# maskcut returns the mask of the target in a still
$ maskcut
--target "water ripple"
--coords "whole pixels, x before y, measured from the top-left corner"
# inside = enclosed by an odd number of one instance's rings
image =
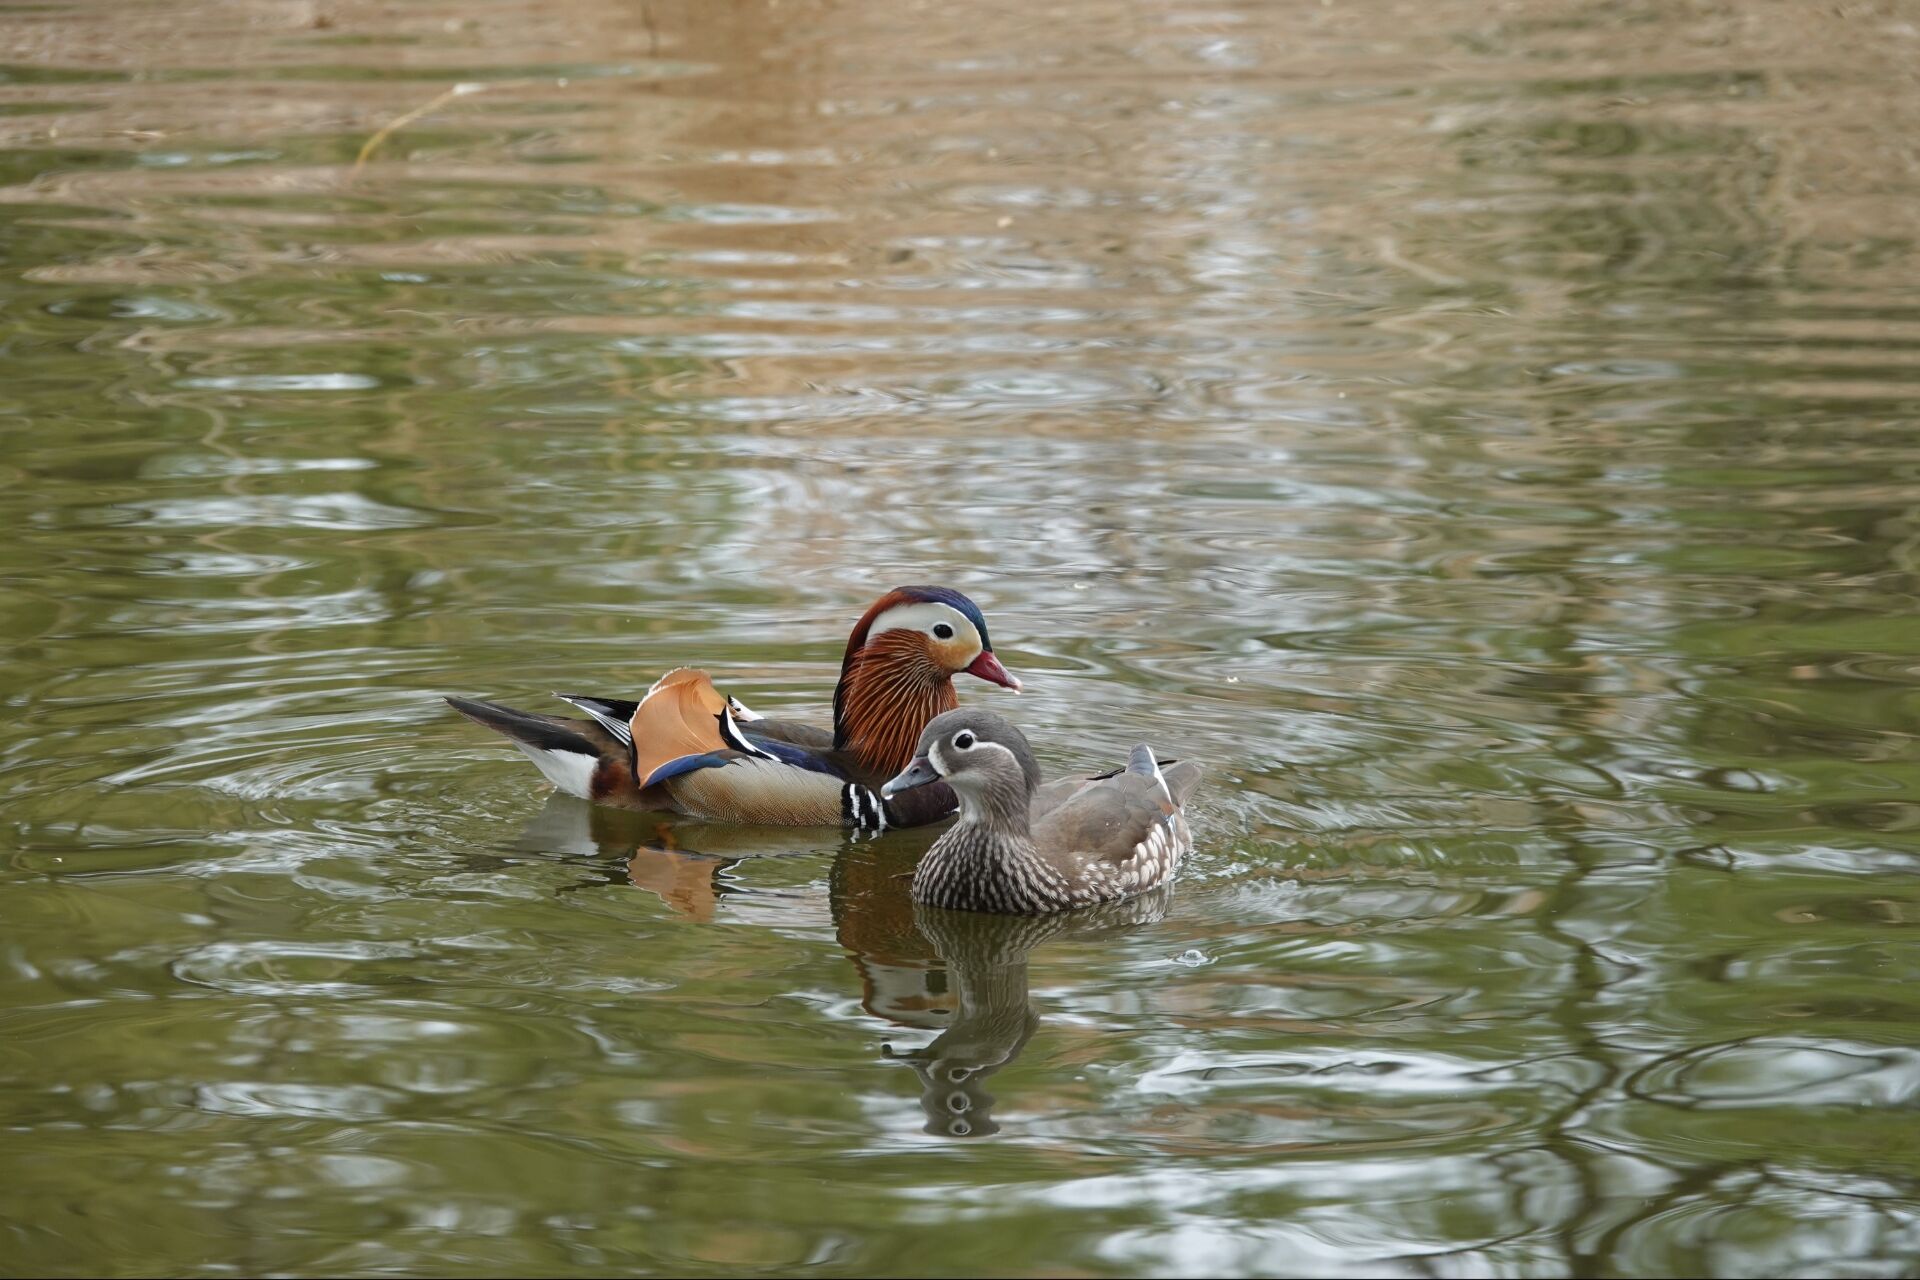
[[[0,594],[2,1035],[20,1268],[278,1272],[971,1271],[1269,1274],[1900,1273],[1915,1253],[1913,869],[1920,864],[1920,464],[1912,23],[1869,5],[1578,13],[1543,6],[1137,5],[572,4],[562,24],[528,7],[179,0],[134,7],[70,0],[0,12],[0,419]],[[665,668],[698,662],[762,710],[824,715],[849,623],[899,581],[949,581],[979,599],[1026,696],[962,695],[1018,717],[1049,771],[1111,762],[1139,739],[1206,764],[1197,851],[1164,911],[1101,931],[979,946],[916,919],[900,888],[927,835],[724,830],[548,802],[522,759],[441,708],[442,692],[550,709],[556,686],[637,695]]]

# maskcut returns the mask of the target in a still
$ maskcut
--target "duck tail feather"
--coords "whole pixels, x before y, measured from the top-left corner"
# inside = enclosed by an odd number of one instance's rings
[[[497,732],[519,744],[545,751],[559,751],[598,756],[598,747],[580,732],[581,725],[564,719],[525,712],[495,703],[447,695],[445,700],[453,709],[469,719]]]

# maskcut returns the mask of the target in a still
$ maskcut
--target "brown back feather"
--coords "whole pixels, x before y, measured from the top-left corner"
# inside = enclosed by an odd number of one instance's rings
[[[1180,760],[1162,767],[1163,776],[1176,806],[1183,807],[1203,776],[1204,770],[1197,762],[1190,760]]]
[[[1120,862],[1131,856],[1135,845],[1145,838],[1153,826],[1167,818],[1166,798],[1157,782],[1147,775],[1125,772],[1089,784],[1041,818],[1034,827],[1034,844],[1044,855],[1071,852]],[[1169,769],[1180,771],[1182,785],[1175,793],[1176,798],[1184,798],[1200,778],[1198,767],[1184,762]]]

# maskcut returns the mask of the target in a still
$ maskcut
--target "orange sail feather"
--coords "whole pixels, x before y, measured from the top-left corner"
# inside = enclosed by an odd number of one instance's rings
[[[660,678],[641,701],[629,723],[635,751],[634,774],[647,786],[662,767],[680,759],[729,749],[719,726],[727,705],[704,670],[680,667]]]

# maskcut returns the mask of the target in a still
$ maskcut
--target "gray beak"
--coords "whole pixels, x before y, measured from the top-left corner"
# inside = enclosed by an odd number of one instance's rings
[[[880,793],[883,798],[891,798],[900,792],[936,781],[940,778],[925,755],[915,756],[906,769],[883,785]]]

